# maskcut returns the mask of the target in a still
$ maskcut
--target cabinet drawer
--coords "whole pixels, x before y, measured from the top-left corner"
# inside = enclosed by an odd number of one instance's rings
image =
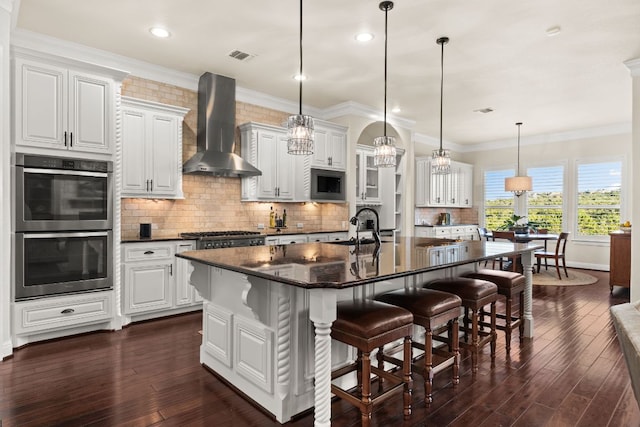
[[[44,299],[32,302],[16,303],[14,307],[15,332],[18,336],[23,333],[63,328],[86,323],[91,323],[110,320],[112,316],[112,292],[101,292],[78,296]]]
[[[436,227],[434,230],[434,236],[440,238],[447,238],[451,236],[451,233],[450,228],[446,227]]]
[[[135,243],[123,244],[123,253],[122,257],[124,262],[144,261],[171,258],[174,256],[174,245],[165,243],[145,243],[141,244]]]

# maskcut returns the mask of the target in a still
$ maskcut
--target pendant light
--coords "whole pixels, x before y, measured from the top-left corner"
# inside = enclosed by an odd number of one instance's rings
[[[449,174],[451,171],[451,166],[450,151],[443,149],[442,139],[443,121],[443,77],[444,73],[443,69],[444,55],[444,45],[449,42],[449,37],[441,37],[436,40],[437,44],[441,45],[441,83],[440,87],[441,91],[440,102],[440,142],[439,149],[432,151],[432,172],[435,174]]]
[[[311,155],[314,151],[314,128],[313,117],[302,114],[302,102],[303,60],[302,41],[303,19],[303,1],[300,0],[300,15],[299,50],[300,64],[298,79],[299,77],[299,110],[298,114],[289,116],[287,123],[288,130],[287,139],[287,150],[289,154],[298,155]]]
[[[379,8],[385,12],[385,42],[384,65],[384,132],[383,136],[374,138],[374,165],[378,167],[394,167],[396,164],[396,155],[395,138],[391,136],[387,136],[387,123],[386,119],[387,103],[387,35],[388,11],[392,9],[395,4],[391,1],[384,1],[379,4]]]
[[[528,176],[520,176],[520,165],[519,161],[520,155],[520,127],[523,123],[519,122],[515,124],[518,126],[517,149],[517,162],[516,177],[509,177],[505,178],[505,191],[509,191],[514,193],[518,198],[527,191],[532,191],[532,178]]]

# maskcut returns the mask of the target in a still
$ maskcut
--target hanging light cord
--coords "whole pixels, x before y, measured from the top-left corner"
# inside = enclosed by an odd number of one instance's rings
[[[443,67],[444,49],[444,45],[446,42],[445,40],[441,40],[441,88],[440,111],[440,150],[442,153],[443,147],[442,141],[443,121],[443,74],[444,76]]]
[[[384,5],[385,13],[385,42],[384,65],[384,136],[387,137],[387,119],[386,121],[387,113],[387,37],[388,15],[388,11],[392,5],[386,4]]]
[[[303,70],[303,51],[302,47],[303,27],[303,0],[300,0],[300,17],[299,40],[299,55],[300,59],[299,80],[299,115],[302,115],[302,86],[303,74],[302,76]]]
[[[518,126],[518,135],[517,154],[517,176],[520,176],[520,166],[519,168],[520,162],[519,163],[520,155],[520,127],[522,124],[523,123],[519,122],[515,124]]]

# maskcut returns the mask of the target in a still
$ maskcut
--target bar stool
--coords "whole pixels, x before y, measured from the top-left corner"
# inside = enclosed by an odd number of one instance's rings
[[[459,383],[459,363],[458,318],[461,313],[461,299],[456,295],[431,289],[417,288],[401,289],[380,295],[374,299],[407,309],[413,314],[414,324],[422,326],[425,330],[424,344],[413,341],[412,346],[424,351],[423,355],[419,356],[424,358],[424,366],[413,365],[413,369],[423,375],[425,386],[425,404],[432,403],[433,376],[452,365],[452,382],[454,386]],[[401,361],[379,352],[378,357],[379,368],[385,360],[399,366]],[[448,351],[433,347],[433,340],[444,342],[448,345]],[[435,365],[433,358],[434,354],[445,358]],[[448,332],[446,337],[440,336],[444,331]]]
[[[495,304],[498,297],[497,286],[490,282],[483,280],[461,277],[450,278],[433,280],[425,284],[424,287],[452,293],[457,295],[461,298],[464,309],[463,327],[461,329],[465,334],[464,341],[460,340],[460,346],[471,351],[472,361],[472,373],[476,373],[478,369],[478,355],[481,348],[488,343],[490,343],[492,361],[495,359],[496,337],[496,309]],[[491,304],[489,331],[480,330],[479,314],[481,309],[487,304]],[[469,329],[469,311],[471,311],[471,329]],[[471,343],[468,343],[468,334],[471,330]]]
[[[505,314],[500,313],[496,314],[496,318],[504,320],[504,324],[497,324],[496,328],[505,331],[506,349],[507,354],[510,354],[512,331],[514,328],[519,327],[519,339],[521,343],[524,336],[524,323],[523,319],[524,311],[524,298],[525,278],[522,274],[506,271],[487,269],[482,269],[475,272],[465,274],[462,276],[489,281],[497,285],[499,295],[503,295],[506,299]],[[512,304],[514,295],[519,295],[519,317],[512,316]],[[481,325],[487,326],[482,321]]]
[[[368,300],[338,302],[337,307],[337,317],[331,327],[331,338],[357,348],[358,357],[356,362],[342,368],[332,371],[332,380],[354,371],[357,372],[359,394],[355,395],[333,384],[331,386],[332,393],[360,409],[362,425],[369,426],[374,405],[389,398],[395,392],[403,389],[404,418],[408,419],[411,414],[411,396],[412,390],[411,367],[411,342],[413,315],[405,309],[381,302]],[[405,361],[400,373],[392,373],[371,365],[370,354],[377,347],[379,352],[383,352],[384,345],[391,343],[403,338],[403,356]],[[372,373],[385,380],[389,381],[393,386],[371,399],[371,377]]]

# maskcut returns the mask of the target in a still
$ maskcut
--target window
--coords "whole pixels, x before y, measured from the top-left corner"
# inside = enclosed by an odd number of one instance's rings
[[[532,177],[533,186],[533,190],[527,194],[527,220],[538,224],[539,228],[544,228],[553,233],[559,233],[563,231],[563,203],[564,197],[563,193],[564,183],[564,167],[560,165],[554,166],[527,168],[527,175]]]
[[[609,232],[617,230],[620,223],[621,195],[621,178],[622,161],[609,161],[611,162],[588,163],[578,163],[577,169],[577,236],[607,236]]]
[[[484,176],[484,223],[486,228],[490,230],[495,230],[504,224],[506,220],[514,214],[514,197],[513,193],[504,191],[504,183],[506,177],[510,177],[516,175],[513,169],[505,170],[485,171]]]

